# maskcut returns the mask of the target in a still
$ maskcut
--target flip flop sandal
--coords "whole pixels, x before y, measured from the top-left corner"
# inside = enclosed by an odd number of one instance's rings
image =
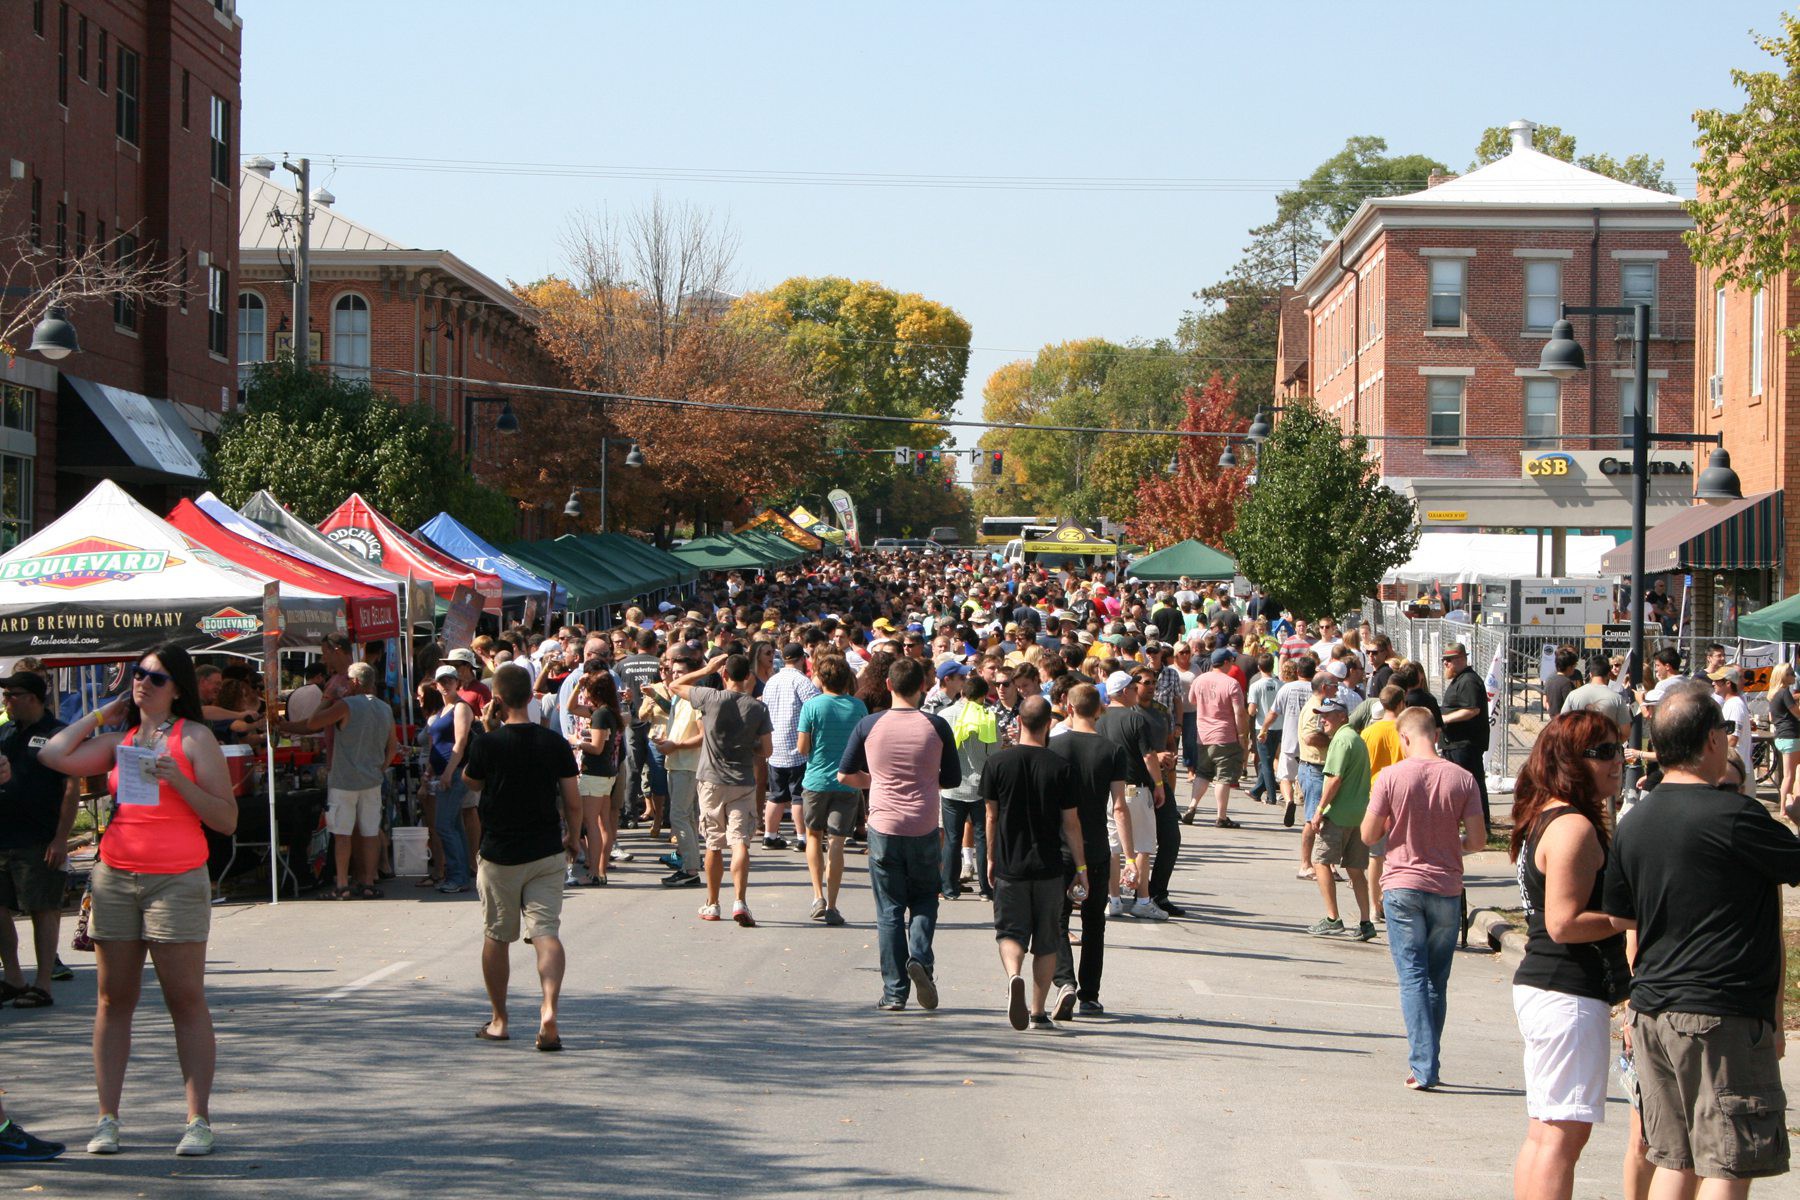
[[[22,989],[13,1003],[14,1009],[34,1009],[54,1006],[54,1001],[51,995],[43,989],[35,986],[28,986]]]
[[[541,1034],[536,1040],[535,1045],[537,1050],[543,1052],[560,1052],[563,1048],[560,1038],[548,1041]]]
[[[480,1040],[494,1042],[511,1041],[509,1034],[495,1035],[489,1031],[490,1021],[479,1028],[476,1032],[475,1037]]]
[[[331,901],[347,901],[353,898],[353,892],[348,888],[333,888],[321,894],[320,899]]]
[[[384,893],[382,889],[372,886],[364,886],[356,890],[356,898],[363,900],[372,900],[384,898]]]
[[[427,876],[415,882],[414,886],[421,888],[436,886],[442,882],[441,877],[435,877]]]
[[[0,1007],[8,1004],[24,994],[28,990],[26,987],[13,985],[0,980]]]

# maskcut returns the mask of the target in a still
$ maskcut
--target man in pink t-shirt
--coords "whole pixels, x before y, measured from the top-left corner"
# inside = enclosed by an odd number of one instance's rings
[[[1188,811],[1182,820],[1191,824],[1205,786],[1211,784],[1217,809],[1215,825],[1224,829],[1241,827],[1226,815],[1230,788],[1241,776],[1248,733],[1248,719],[1244,688],[1227,669],[1236,658],[1230,648],[1215,649],[1210,661],[1211,669],[1196,676],[1188,694],[1195,713],[1198,748]]]
[[[1408,1087],[1423,1090],[1439,1083],[1439,1050],[1447,1011],[1446,990],[1461,920],[1462,856],[1485,848],[1486,831],[1475,781],[1467,770],[1440,757],[1436,751],[1437,729],[1429,710],[1409,707],[1395,721],[1404,757],[1377,776],[1360,833],[1370,847],[1387,838],[1381,881],[1390,952],[1396,968],[1409,1050]]]

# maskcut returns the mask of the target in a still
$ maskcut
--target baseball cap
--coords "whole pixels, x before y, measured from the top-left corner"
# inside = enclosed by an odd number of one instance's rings
[[[448,663],[442,663],[436,669],[434,675],[434,679],[440,679],[447,678],[454,679],[459,678],[459,674],[455,666]]]
[[[1321,714],[1330,713],[1342,713],[1347,711],[1344,704],[1336,698],[1328,698],[1320,701],[1315,707],[1315,711]]]
[[[42,676],[30,671],[20,671],[0,679],[0,688],[28,691],[41,701],[47,698],[47,685]]]
[[[952,676],[968,674],[968,668],[962,663],[952,658],[939,663],[936,668],[937,679],[942,680]]]
[[[661,614],[677,610],[678,606],[668,601],[659,602],[658,610]]]
[[[1220,648],[1213,651],[1209,660],[1211,666],[1215,668],[1229,664],[1235,657],[1232,651],[1226,648]]]
[[[1737,668],[1729,665],[1705,674],[1710,681],[1719,682],[1728,680],[1735,683],[1741,683],[1741,678]]]
[[[892,632],[896,629],[891,621],[885,617],[879,617],[872,624],[872,628],[888,632]]]
[[[1116,670],[1107,676],[1106,685],[1109,693],[1116,693],[1135,685],[1135,679],[1129,672],[1122,670]]]
[[[1348,674],[1347,664],[1342,660],[1334,660],[1327,665],[1325,669],[1335,678],[1341,680],[1346,679]]]
[[[1467,648],[1462,642],[1452,642],[1445,647],[1443,651],[1443,657],[1447,659],[1456,656],[1467,656]]]
[[[910,622],[905,627],[906,632],[923,633],[925,628],[922,623],[916,622]]]

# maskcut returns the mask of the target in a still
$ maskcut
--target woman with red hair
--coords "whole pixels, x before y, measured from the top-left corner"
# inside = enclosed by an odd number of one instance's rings
[[[1561,714],[1543,729],[1515,785],[1511,850],[1528,925],[1527,952],[1513,979],[1514,1004],[1522,1037],[1529,1129],[1514,1169],[1514,1200],[1567,1200],[1573,1190],[1575,1166],[1595,1124],[1604,1120],[1610,1050],[1610,1007],[1626,997],[1630,980],[1623,939],[1600,908],[1609,834],[1604,805],[1620,788],[1624,752],[1616,723],[1589,710]]]

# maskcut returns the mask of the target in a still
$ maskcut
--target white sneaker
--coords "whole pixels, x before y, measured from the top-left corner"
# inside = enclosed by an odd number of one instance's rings
[[[711,903],[700,906],[698,913],[700,919],[708,921],[719,921],[721,916],[721,909],[719,903]]]
[[[1153,921],[1166,921],[1170,918],[1168,914],[1147,897],[1141,897],[1133,904],[1130,914],[1134,918]]]
[[[211,1154],[214,1148],[214,1133],[207,1118],[194,1118],[187,1125],[175,1151],[176,1156],[203,1156]]]
[[[98,1121],[93,1135],[86,1147],[86,1153],[104,1155],[117,1154],[120,1150],[120,1126],[116,1117],[111,1115],[103,1115]]]
[[[1121,917],[1126,915],[1126,907],[1121,897],[1114,896],[1109,898],[1107,912],[1108,917]]]

